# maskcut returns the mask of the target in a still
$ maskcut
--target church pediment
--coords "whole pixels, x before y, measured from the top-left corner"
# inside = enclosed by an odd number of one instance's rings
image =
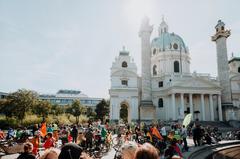
[[[119,70],[114,72],[113,71],[112,76],[123,77],[137,77],[137,74],[135,72],[128,70]]]
[[[192,77],[192,78],[184,80],[178,81],[180,82],[176,81],[172,83],[174,84],[171,86],[176,87],[185,87],[190,88],[188,87],[199,88],[214,88],[221,89],[221,87],[215,83],[215,82],[204,79],[197,77]]]

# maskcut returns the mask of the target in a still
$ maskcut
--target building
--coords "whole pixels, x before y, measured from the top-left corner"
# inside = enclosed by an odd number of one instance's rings
[[[124,49],[120,51],[119,55],[112,64],[111,71],[111,87],[109,91],[110,97],[110,118],[118,122],[121,118],[121,111],[127,110],[127,122],[139,120],[143,121],[162,120],[183,120],[186,114],[191,113],[193,120],[198,119],[202,121],[218,121],[235,119],[239,118],[239,114],[240,76],[240,63],[239,58],[234,58],[227,63],[226,39],[229,35],[222,39],[222,33],[229,31],[222,28],[223,22],[219,21],[216,27],[216,33],[211,39],[217,43],[217,51],[218,63],[218,78],[213,77],[207,73],[202,73],[190,72],[190,65],[191,61],[189,49],[180,36],[174,33],[170,33],[168,25],[163,18],[158,30],[158,36],[150,40],[151,34],[153,29],[149,22],[149,18],[144,18],[140,27],[139,36],[141,40],[141,47],[142,65],[141,78],[137,73],[137,67],[133,60],[130,56],[129,52]],[[221,55],[226,58],[221,59]],[[231,88],[231,92],[227,90]],[[231,96],[233,98],[225,98]],[[228,68],[229,64],[230,70]]]
[[[2,92],[0,92],[0,99],[2,99],[6,98],[6,97],[8,93]]]
[[[52,104],[57,104],[62,106],[67,105],[71,105],[74,100],[80,100],[80,103],[85,106],[92,107],[90,108],[95,109],[96,105],[103,99],[101,98],[95,98],[89,97],[81,92],[82,91],[72,90],[60,90],[55,94],[41,94],[39,95],[39,99],[48,101]]]
[[[81,92],[82,91],[72,90],[60,90],[55,94],[41,94],[37,97],[41,100],[49,101],[52,105],[56,104],[61,106],[70,105],[72,104],[74,100],[80,100],[80,103],[85,106],[92,107],[90,108],[95,109],[97,104],[103,99],[101,98],[97,98],[89,97]],[[5,99],[8,94],[9,93],[0,92],[0,99]]]

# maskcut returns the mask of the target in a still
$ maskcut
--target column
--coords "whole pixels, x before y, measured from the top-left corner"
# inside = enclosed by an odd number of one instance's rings
[[[219,121],[223,121],[222,112],[222,107],[221,100],[221,96],[219,93],[218,98],[218,109]]]
[[[189,96],[189,100],[190,112],[192,114],[192,118],[193,120],[194,110],[193,112],[193,107],[192,94],[190,92]]]
[[[175,94],[173,94],[175,93],[171,94],[172,102],[172,119],[175,120],[176,120],[176,112],[175,99]]]
[[[212,94],[209,94],[210,110],[211,117],[211,121],[214,121],[214,112],[213,103]]]
[[[181,100],[180,113],[180,119],[184,119],[184,94],[182,93],[179,95],[181,96]]]
[[[204,94],[201,94],[201,111],[202,117],[202,121],[205,121],[205,107],[204,98]]]

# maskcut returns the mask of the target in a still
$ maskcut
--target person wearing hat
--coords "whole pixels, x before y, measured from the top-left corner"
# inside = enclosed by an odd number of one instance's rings
[[[62,148],[60,153],[58,159],[79,159],[82,153],[83,149],[81,147],[74,143],[69,143],[65,144]]]

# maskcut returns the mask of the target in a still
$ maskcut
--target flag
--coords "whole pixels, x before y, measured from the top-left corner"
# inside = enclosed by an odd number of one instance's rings
[[[156,127],[153,127],[152,132],[152,134],[156,136],[159,140],[163,140],[163,138],[159,132]]]
[[[41,133],[42,137],[45,137],[47,134],[47,129],[46,122],[43,122],[41,126]]]
[[[186,127],[190,124],[192,116],[192,114],[187,114],[189,115],[186,115],[183,121],[183,125]]]

